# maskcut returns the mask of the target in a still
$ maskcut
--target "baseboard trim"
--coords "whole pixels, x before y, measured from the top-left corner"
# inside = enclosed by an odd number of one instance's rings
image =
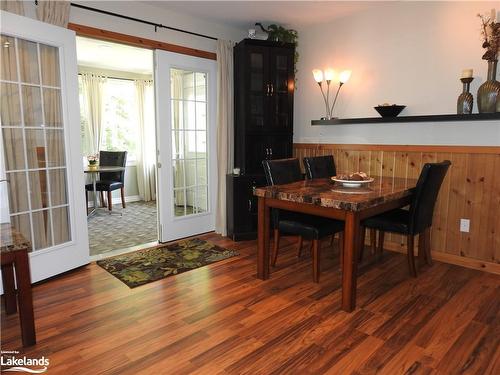
[[[141,201],[142,199],[139,195],[135,195],[133,196],[127,196],[125,197],[125,201],[126,203],[133,202]],[[112,203],[113,205],[117,204],[121,204],[121,198],[119,197],[116,197],[112,198]],[[92,208],[93,206],[93,202],[91,201],[89,201],[88,206],[88,208]],[[89,194],[89,200],[91,196]]]
[[[441,252],[431,251],[431,255],[433,260],[439,261],[450,264],[461,266],[468,268],[473,269],[484,271],[495,274],[500,275],[500,264],[470,258],[466,258],[459,256],[451,254]],[[395,243],[391,243],[389,242],[384,244],[384,249],[389,250],[395,252],[406,254],[406,248],[402,247]]]
[[[136,195],[132,196],[127,196],[125,197],[125,201],[126,203],[133,202],[141,201],[142,200],[140,196],[139,195]],[[116,198],[112,198],[112,203],[113,205],[117,204],[121,204],[121,198],[119,197],[114,197]]]

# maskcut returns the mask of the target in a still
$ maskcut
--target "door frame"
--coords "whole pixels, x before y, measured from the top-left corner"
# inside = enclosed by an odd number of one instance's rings
[[[84,265],[90,263],[87,224],[85,211],[84,180],[81,145],[80,120],[78,93],[76,46],[75,32],[70,30],[0,10],[0,15],[2,22],[1,33],[11,36],[57,47],[59,51],[61,90],[61,102],[63,121],[67,178],[67,189],[69,209],[69,217],[71,229],[71,240],[62,244],[29,253],[31,276],[32,282],[36,282]],[[74,248],[59,251],[70,247]]]
[[[215,216],[217,185],[217,149],[216,145],[217,135],[216,119],[217,103],[216,87],[217,83],[217,67],[215,61],[161,50],[155,50],[154,58],[155,64],[155,87],[157,151],[157,192],[159,227],[159,242],[166,242],[215,230]],[[207,73],[207,155],[208,211],[204,213],[175,217],[173,206],[172,149],[171,131],[172,127],[171,112],[171,87],[170,68],[175,68]]]

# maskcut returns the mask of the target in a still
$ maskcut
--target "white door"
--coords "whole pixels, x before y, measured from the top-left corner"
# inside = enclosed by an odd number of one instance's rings
[[[1,66],[0,73],[1,95],[0,105],[1,149],[2,156],[0,164],[2,227],[11,225],[31,241],[33,249],[30,254],[31,275],[32,283],[89,263],[89,252],[85,208],[83,167],[81,159],[81,138],[78,96],[75,32],[6,12],[1,12]]]
[[[155,54],[155,76],[157,123],[158,171],[159,235],[161,243],[214,230],[215,226],[215,196],[217,188],[216,151],[216,61],[157,50]]]

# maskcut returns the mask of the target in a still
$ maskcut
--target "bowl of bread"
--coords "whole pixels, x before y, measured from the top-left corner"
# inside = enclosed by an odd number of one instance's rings
[[[355,172],[351,173],[339,174],[330,178],[331,180],[342,185],[342,186],[352,188],[358,188],[374,181],[374,179],[370,177],[364,172]]]

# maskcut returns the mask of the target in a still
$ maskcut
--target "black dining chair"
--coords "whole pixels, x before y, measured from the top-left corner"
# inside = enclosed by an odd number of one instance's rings
[[[309,179],[324,178],[329,178],[336,175],[336,168],[333,156],[331,155],[325,155],[327,156],[305,157],[303,160],[307,178]]]
[[[379,231],[379,239],[378,250],[380,253],[383,249],[384,237],[384,232],[389,232],[401,234],[407,236],[407,255],[410,274],[415,278],[417,275],[414,257],[414,236],[419,234],[419,256],[428,264],[432,264],[430,249],[430,229],[432,225],[433,212],[440,188],[448,170],[451,164],[451,161],[446,160],[438,163],[426,163],[423,167],[416,185],[409,210],[403,209],[396,209],[367,219],[362,222],[362,226],[370,229]],[[361,247],[360,258],[362,257],[362,253],[363,247]]]
[[[319,282],[320,272],[320,245],[319,240],[327,236],[344,231],[344,222],[336,220],[278,209],[272,209],[272,222],[274,233],[274,240],[271,258],[271,265],[275,266],[277,258],[281,233],[282,234],[294,235],[299,236],[299,245],[297,253],[299,257],[300,255],[302,244],[304,238],[312,241],[313,277],[314,282]],[[269,160],[262,161],[268,185],[280,185],[299,181],[303,180],[298,158],[291,159]]]
[[[336,167],[333,155],[325,155],[327,156],[305,157],[303,161],[307,179],[328,178],[336,175]],[[339,243],[343,243],[343,232],[339,232]],[[335,236],[336,234],[332,235],[330,244],[333,245]]]
[[[126,208],[125,201],[124,184],[125,170],[112,172],[99,172],[99,179],[96,183],[96,190],[101,193],[101,201],[103,204],[103,192],[107,192],[108,211],[112,211],[112,191],[120,189],[121,195],[122,207]],[[126,167],[127,151],[99,151],[99,166]],[[93,184],[86,184],[86,193],[93,190]]]

